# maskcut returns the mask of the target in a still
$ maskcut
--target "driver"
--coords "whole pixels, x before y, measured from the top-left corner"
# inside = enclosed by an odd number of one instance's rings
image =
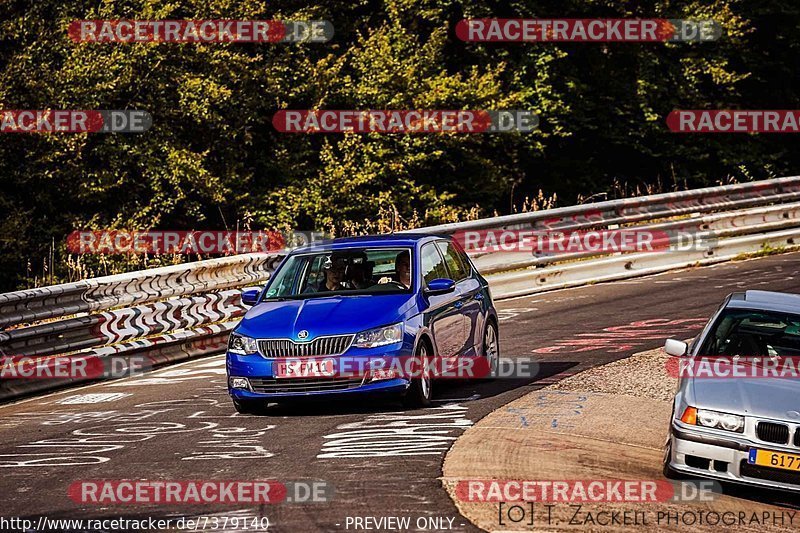
[[[398,253],[395,259],[395,273],[393,277],[384,277],[379,280],[380,284],[388,283],[392,281],[403,285],[403,287],[407,289],[411,287],[410,272],[410,254],[406,251]]]

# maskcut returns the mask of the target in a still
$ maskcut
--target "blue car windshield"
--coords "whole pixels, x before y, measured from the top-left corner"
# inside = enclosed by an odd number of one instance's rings
[[[360,248],[339,249],[323,252],[293,255],[288,258],[272,278],[265,295],[264,300],[287,299],[300,299],[336,295],[352,295],[402,293],[411,291],[412,269],[412,251],[408,248]]]

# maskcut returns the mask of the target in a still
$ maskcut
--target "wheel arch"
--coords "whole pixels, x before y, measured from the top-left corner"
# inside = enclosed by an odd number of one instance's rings
[[[427,346],[431,353],[431,354],[435,354],[435,345],[431,336],[430,331],[426,329],[426,330],[421,331],[418,335],[414,345],[414,350],[413,352],[415,355],[420,344],[424,342]]]

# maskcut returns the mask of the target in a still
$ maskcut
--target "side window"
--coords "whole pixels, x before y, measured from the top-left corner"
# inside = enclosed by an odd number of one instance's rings
[[[444,257],[444,259],[452,279],[457,282],[464,279],[468,276],[469,272],[459,256],[456,248],[452,243],[445,241],[437,241],[436,245],[439,249]]]
[[[441,255],[433,243],[430,243],[423,246],[421,250],[421,272],[426,285],[431,281],[438,278],[446,278],[448,275]]]
[[[457,255],[463,265],[466,272],[468,276],[472,273],[473,266],[466,253],[457,242],[454,242],[454,247],[456,251]]]
[[[306,277],[305,282],[300,289],[301,293],[310,287],[316,288],[323,283],[325,279],[324,266],[328,256],[322,255],[317,255],[309,262],[308,269],[308,273]]]
[[[281,268],[271,280],[266,297],[269,298],[287,296],[293,294],[293,289],[298,277],[302,277],[308,261],[300,257],[295,257],[289,259]]]

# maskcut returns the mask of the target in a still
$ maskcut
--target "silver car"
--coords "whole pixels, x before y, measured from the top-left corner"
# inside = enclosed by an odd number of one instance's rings
[[[665,448],[664,473],[666,477],[678,477],[684,474],[752,485],[800,492],[800,380],[796,377],[774,377],[762,369],[767,365],[789,370],[800,355],[800,295],[762,291],[747,291],[729,295],[696,339],[689,344],[673,339],[666,340],[665,350],[685,367],[675,397],[668,441]],[[725,378],[725,372],[717,372],[715,377],[703,377],[711,374],[698,372],[701,362],[720,359],[737,363],[741,360],[760,362],[754,368]]]

